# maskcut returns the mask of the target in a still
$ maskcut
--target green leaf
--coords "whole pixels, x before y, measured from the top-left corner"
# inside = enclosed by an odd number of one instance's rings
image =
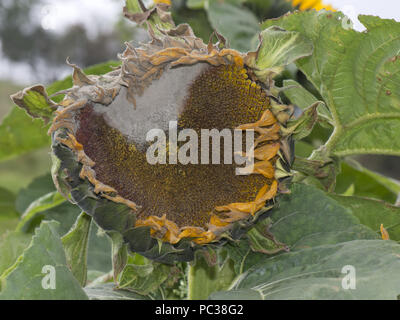
[[[78,207],[66,201],[55,190],[54,184],[50,174],[46,174],[35,179],[29,184],[27,188],[22,189],[18,194],[16,201],[16,208],[23,216],[19,222],[18,229],[24,232],[33,232],[34,229],[39,226],[42,220],[55,220],[61,223],[58,230],[61,236],[70,230],[81,211]]]
[[[75,224],[72,228],[67,234],[62,237],[62,242],[66,255],[68,265],[72,273],[82,286],[86,286],[87,276],[87,264],[88,246],[91,222],[91,217],[83,212],[78,218]]]
[[[55,190],[41,197],[35,201],[31,203],[22,216],[20,221],[17,227],[17,231],[24,231],[28,229],[30,222],[40,214],[47,210],[51,209],[58,206],[67,200]]]
[[[113,275],[114,279],[118,279],[119,274],[121,273],[126,265],[128,258],[128,253],[126,244],[124,243],[122,235],[116,232],[110,232],[109,234],[112,241],[112,257],[113,271]]]
[[[25,232],[31,232],[44,220],[54,220],[60,223],[58,230],[59,234],[62,235],[66,234],[73,226],[81,211],[79,207],[70,203],[60,196],[56,196],[58,202],[52,202],[51,193],[50,193],[32,202],[39,205],[37,207],[32,204],[32,211],[27,211],[27,215],[18,223],[18,230]],[[111,259],[111,245],[108,237],[105,232],[100,229],[96,224],[92,224],[89,236],[89,248],[87,265],[89,269],[98,271],[107,272],[112,268]],[[42,178],[32,183],[32,185],[43,186],[41,192],[45,191],[46,179]],[[24,201],[30,198],[35,194],[29,193],[23,198],[21,198],[21,207]],[[48,199],[48,203],[41,203],[41,201]],[[39,183],[43,181],[43,185]]]
[[[35,150],[50,144],[50,139],[47,135],[48,128],[46,127],[41,119],[31,119],[25,111],[15,106],[6,117],[5,117],[0,125],[0,161],[2,161],[10,158],[30,151]]]
[[[49,202],[49,206],[30,215],[25,217],[19,224],[19,228],[25,232],[31,232],[44,220],[55,220],[61,223],[58,230],[60,235],[66,234],[72,227],[79,215],[81,211],[78,206],[65,201],[60,204]],[[92,224],[89,242],[88,267],[91,270],[107,272],[111,269],[111,247],[109,239],[105,232],[100,230],[96,224]],[[46,175],[36,179],[26,188],[20,191],[17,197],[16,206],[19,212],[23,213],[30,206],[32,202],[38,202],[38,199],[50,193],[54,192],[54,185],[50,175]]]
[[[68,268],[66,258],[60,238],[56,230],[58,223],[54,222],[43,222],[40,228],[36,232],[30,245],[18,259],[16,263],[2,274],[0,277],[1,286],[0,299],[16,299],[20,300],[25,299],[43,299],[47,300],[54,299],[87,299],[87,296]],[[52,284],[50,279],[53,274],[55,277],[55,289],[48,288],[42,284]],[[54,270],[54,274],[50,273]]]
[[[188,0],[186,4],[187,7],[191,9],[203,9],[207,1],[208,0]]]
[[[119,277],[118,286],[119,289],[127,289],[135,292],[141,295],[147,295],[154,292],[158,289],[161,284],[167,280],[171,270],[171,266],[163,264],[150,261],[146,259],[144,264],[136,264],[133,258],[129,257],[128,262]],[[134,253],[134,257],[136,256]]]
[[[19,219],[17,216],[15,217],[0,216],[0,236],[8,231],[16,230],[15,229],[18,223]]]
[[[15,208],[15,195],[10,191],[6,189],[0,187],[0,236],[8,230],[13,230],[17,224],[19,219],[19,216]]]
[[[296,157],[299,157],[306,158],[311,154],[314,149],[313,145],[303,140],[304,141],[297,141],[296,144],[295,149],[295,153]]]
[[[24,229],[25,231],[30,233],[43,221],[50,221],[54,220],[60,223],[58,230],[58,233],[62,236],[66,234],[71,228],[75,222],[77,218],[81,212],[80,208],[66,201],[58,206],[49,209],[44,211],[31,220]]]
[[[290,102],[296,105],[303,110],[307,108],[313,104],[319,101],[314,95],[307,90],[294,80],[289,79],[283,81],[283,92],[286,97],[290,100]]]
[[[390,203],[394,204],[400,191],[400,184],[397,182],[391,179],[369,170],[363,167],[358,163],[354,161],[350,161],[346,162],[343,162],[341,166],[341,172],[337,177],[335,193],[344,194],[352,185],[353,191],[351,195],[371,198],[383,200]]]
[[[15,208],[15,202],[16,196],[10,191],[6,189],[0,187],[0,217],[10,217],[15,218],[13,217],[18,217],[18,215]]]
[[[253,265],[265,259],[269,256],[264,253],[259,252],[261,251],[256,252],[251,248],[250,244],[246,238],[237,242],[233,243],[229,243],[224,246],[228,253],[229,257],[234,263],[233,267],[236,275],[239,275],[250,268]]]
[[[55,187],[52,178],[50,174],[46,174],[36,178],[25,188],[21,189],[18,193],[15,204],[17,211],[21,214],[23,214],[32,202],[45,195],[51,192],[55,191]]]
[[[53,112],[56,108],[55,102],[50,99],[47,94],[45,87],[41,85],[37,85],[24,89],[11,96],[11,98],[16,105],[23,109],[33,118],[42,118],[46,124],[52,118]]]
[[[354,154],[377,154],[400,155],[400,92],[398,88],[400,84],[400,60],[399,56],[400,40],[400,23],[393,20],[386,20],[371,16],[359,16],[360,21],[367,27],[367,31],[360,33],[348,28],[344,24],[344,16],[341,12],[315,11],[304,11],[287,15],[279,19],[266,21],[263,25],[263,29],[275,25],[287,30],[296,31],[313,41],[314,47],[314,52],[312,56],[298,61],[297,65],[322,96],[332,115],[335,129],[324,150],[325,154],[333,154],[337,156],[342,156]]]
[[[0,236],[0,275],[7,269],[14,264],[18,257],[22,254],[24,250],[29,244],[31,240],[31,235],[27,235],[22,233],[13,232],[9,232]]]
[[[336,178],[338,167],[337,162],[332,161],[328,163],[322,160],[315,160],[305,159],[300,157],[296,157],[292,167],[296,172],[294,176],[293,182],[300,182],[305,184],[314,186],[324,191],[333,192],[335,187]]]
[[[240,266],[239,270],[242,274],[229,291],[211,294],[211,299],[356,299],[396,299],[400,292],[400,274],[398,274],[400,245],[392,241],[377,240],[376,227],[378,221],[384,219],[394,235],[399,231],[395,226],[400,208],[395,208],[376,201],[327,194],[313,187],[299,184],[292,184],[290,195],[283,195],[279,202],[279,207],[271,211],[271,224],[268,231],[274,235],[276,240],[287,244],[292,252],[271,256],[255,254],[242,243],[233,251],[232,244],[228,248],[230,257]],[[354,266],[356,274],[356,289],[344,289],[341,284],[346,274],[343,268],[348,265]],[[363,226],[360,222],[368,226]]]
[[[111,246],[109,238],[106,233],[102,230],[94,222],[92,225],[89,236],[89,245],[87,261],[88,269],[94,271],[108,272],[112,269],[111,256]],[[65,202],[60,205],[39,213],[22,228],[26,232],[31,232],[43,221],[49,221],[54,220],[60,223],[58,230],[59,235],[65,235],[73,226],[82,210],[79,207],[68,202]]]
[[[42,148],[14,159],[10,159],[6,161],[0,162],[0,186],[9,190],[18,195],[20,190],[28,185],[35,178],[49,172],[49,168],[51,165],[51,160],[49,156],[49,148]],[[16,206],[18,213],[20,211]]]
[[[210,297],[214,299],[265,299],[269,300],[278,299],[359,299],[397,299],[400,292],[399,260],[400,250],[400,245],[392,241],[374,240],[356,240],[337,244],[319,246],[268,258],[248,270],[233,287],[232,291],[215,293]],[[346,266],[354,267],[355,273],[355,289],[345,289],[341,284],[346,281],[345,277],[347,273],[344,268]]]
[[[177,26],[178,24],[186,23],[190,25],[195,35],[200,38],[206,43],[208,42],[211,34],[213,33],[213,29],[210,24],[206,10],[192,10],[182,7],[177,8],[173,6],[172,9],[173,18]]]
[[[145,296],[126,290],[116,290],[115,285],[112,283],[103,284],[94,286],[89,286],[84,289],[90,300],[150,300],[150,296]]]
[[[95,270],[105,272],[109,272],[112,268],[112,249],[111,242],[109,236],[92,221],[92,226],[89,239],[88,265],[88,270]]]
[[[124,3],[126,3],[126,7],[128,11],[128,12],[133,13],[142,12],[140,7],[139,2],[138,0],[128,0]]]
[[[225,37],[227,38],[231,47],[240,51],[245,52],[256,48],[256,36],[260,31],[259,23],[255,15],[251,11],[237,3],[227,1],[209,0],[206,6],[208,17],[212,27]]]
[[[377,239],[378,235],[373,231],[365,226],[361,225],[359,220],[353,215],[351,210],[343,206],[338,202],[329,197],[326,193],[314,187],[301,184],[293,184],[291,187],[291,193],[287,195],[283,195],[279,200],[279,206],[270,211],[270,226],[266,231],[274,236],[274,240],[278,243],[284,244],[292,251],[296,251],[316,246],[336,244],[336,243],[358,239]],[[266,259],[267,255],[253,251],[247,241],[242,240],[237,244],[233,243],[229,243],[226,247],[229,252],[229,256],[235,261],[235,270],[240,274],[256,263]]]
[[[355,239],[373,239],[377,238],[376,234],[369,229],[361,225],[359,220],[353,216],[351,211],[329,197],[324,192],[313,187],[300,184],[294,184],[291,189],[291,194],[283,196],[280,202],[280,206],[271,213],[272,224],[270,230],[277,240],[288,245],[291,250],[297,250],[323,244],[334,244],[340,242],[349,241]]]
[[[0,161],[1,161],[50,145],[50,138],[47,134],[48,128],[41,119],[32,119],[22,108],[14,107],[9,114],[5,117],[0,125]],[[90,67],[84,70],[88,74],[104,74],[112,70],[112,67],[120,65],[120,62],[111,61]],[[49,86],[46,90],[49,96],[59,91],[72,87],[72,78],[69,76],[63,80],[57,81]],[[38,108],[42,110],[47,110],[42,114],[49,117],[48,108],[40,108],[43,104],[43,97],[35,102],[40,102],[38,107],[31,98],[29,102],[30,109]],[[51,98],[56,102],[62,101],[63,95]]]
[[[369,227],[377,233],[380,233],[381,223],[389,233],[391,241],[392,240],[400,241],[400,207],[394,206],[382,201],[375,200],[359,197],[350,196],[330,195],[330,196],[344,206],[351,209],[353,215],[359,219],[361,223]]]
[[[221,290],[225,290],[229,288],[236,276],[234,267],[234,263],[232,259],[224,259],[221,263],[215,262],[212,266],[205,258],[204,252],[198,252],[196,255],[196,260],[189,265],[188,282],[188,300],[202,300],[207,299],[209,295],[213,292]]]
[[[271,27],[262,31],[260,35],[260,40],[261,42],[253,60],[249,60],[249,64],[252,68],[256,69],[255,72],[258,78],[264,81],[275,76],[283,71],[284,67],[297,60],[311,55],[313,51],[313,47],[312,42],[303,36],[299,32],[291,31],[287,31],[277,27]]]

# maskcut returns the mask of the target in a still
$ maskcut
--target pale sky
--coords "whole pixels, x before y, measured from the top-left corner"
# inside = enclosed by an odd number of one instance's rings
[[[381,18],[394,19],[400,22],[400,0],[334,0],[325,0],[324,2],[333,6],[337,9],[344,12],[349,18],[353,21],[355,29],[360,31],[365,30],[359,21],[358,23],[357,16],[360,14],[364,14],[375,15],[381,17]]]
[[[56,32],[62,32],[66,26],[74,24],[83,24],[88,31],[89,36],[93,36],[97,31],[112,27],[121,14],[125,1],[123,0],[44,0],[45,5],[34,13],[39,19],[43,28],[47,30],[52,30]]]
[[[120,15],[125,0],[43,0],[46,4],[33,12],[36,21],[45,29],[56,33],[61,32],[69,25],[79,23],[85,25],[89,36],[95,36],[97,32],[112,27]],[[342,11],[353,21],[355,29],[361,31],[364,29],[357,19],[358,14],[370,14],[379,16],[383,18],[393,18],[400,22],[400,0],[324,0],[325,4],[330,4],[337,9]],[[0,78],[12,78],[15,82],[22,78],[19,75],[24,74],[23,79],[28,83],[36,80],[29,75],[29,68],[26,64],[20,63],[11,63],[2,57],[0,44]],[[145,2],[150,2],[153,0],[145,0]]]

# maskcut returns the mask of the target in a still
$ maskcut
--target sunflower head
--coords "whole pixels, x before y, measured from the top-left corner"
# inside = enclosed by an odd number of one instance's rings
[[[60,103],[49,132],[52,136],[54,160],[53,178],[58,189],[86,212],[106,231],[119,232],[132,250],[152,259],[165,262],[191,260],[195,249],[205,244],[222,242],[226,239],[238,237],[273,205],[280,188],[279,181],[290,168],[290,138],[283,134],[286,121],[290,116],[290,109],[273,96],[273,82],[261,82],[247,63],[248,56],[225,46],[225,41],[221,35],[214,33],[219,42],[206,44],[194,35],[190,27],[185,24],[166,30],[154,31],[148,23],[151,41],[138,47],[129,44],[120,56],[122,63],[121,67],[103,76],[86,76],[79,67],[72,64],[74,87],[67,91],[64,100]]]

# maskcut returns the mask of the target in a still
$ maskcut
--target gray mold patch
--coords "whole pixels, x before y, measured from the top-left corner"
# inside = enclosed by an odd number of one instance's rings
[[[170,121],[177,121],[188,92],[188,88],[191,84],[209,65],[205,63],[199,63],[189,66],[183,66],[166,70],[158,80],[154,80],[149,87],[146,88],[141,96],[135,96],[136,102],[136,110],[133,104],[128,101],[126,97],[127,89],[122,86],[118,95],[110,105],[95,104],[95,111],[104,115],[104,118],[108,125],[116,129],[123,134],[127,138],[129,142],[133,143],[139,148],[147,145],[146,140],[147,133],[152,129],[162,129],[167,133]]]

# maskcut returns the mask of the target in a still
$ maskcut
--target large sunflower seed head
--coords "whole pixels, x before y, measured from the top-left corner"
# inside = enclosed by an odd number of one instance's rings
[[[148,23],[151,42],[135,47],[129,43],[121,55],[122,67],[102,76],[86,76],[78,66],[72,65],[74,87],[66,91],[66,97],[60,104],[50,129],[55,157],[53,176],[56,185],[62,193],[71,195],[71,199],[95,219],[104,230],[120,232],[131,249],[157,261],[171,262],[175,260],[187,261],[192,259],[194,249],[203,244],[219,242],[242,234],[238,229],[248,228],[271,206],[278,191],[278,180],[288,174],[291,155],[291,148],[288,138],[282,136],[282,128],[291,111],[272,97],[245,64],[245,55],[223,46],[225,42],[222,36],[215,34],[220,42],[206,44],[194,35],[190,27],[184,24],[172,29],[154,31]],[[204,156],[205,163],[188,162],[184,163],[148,163],[147,152],[151,146],[146,135],[153,129],[161,130],[170,139],[171,122],[176,124],[176,130],[191,129],[196,135],[194,139],[199,147],[204,141],[201,137],[203,130],[227,130],[232,138],[237,130],[241,130],[240,139],[242,158],[252,158],[255,164],[245,168],[247,175],[236,175],[237,165],[232,162],[215,164],[211,155]],[[165,159],[185,149],[185,140],[173,145],[170,141],[166,144]],[[250,149],[245,146],[245,130],[252,130],[256,136]],[[224,147],[227,140],[221,139],[218,149],[223,160],[229,152]],[[157,156],[162,157],[159,150]]]

